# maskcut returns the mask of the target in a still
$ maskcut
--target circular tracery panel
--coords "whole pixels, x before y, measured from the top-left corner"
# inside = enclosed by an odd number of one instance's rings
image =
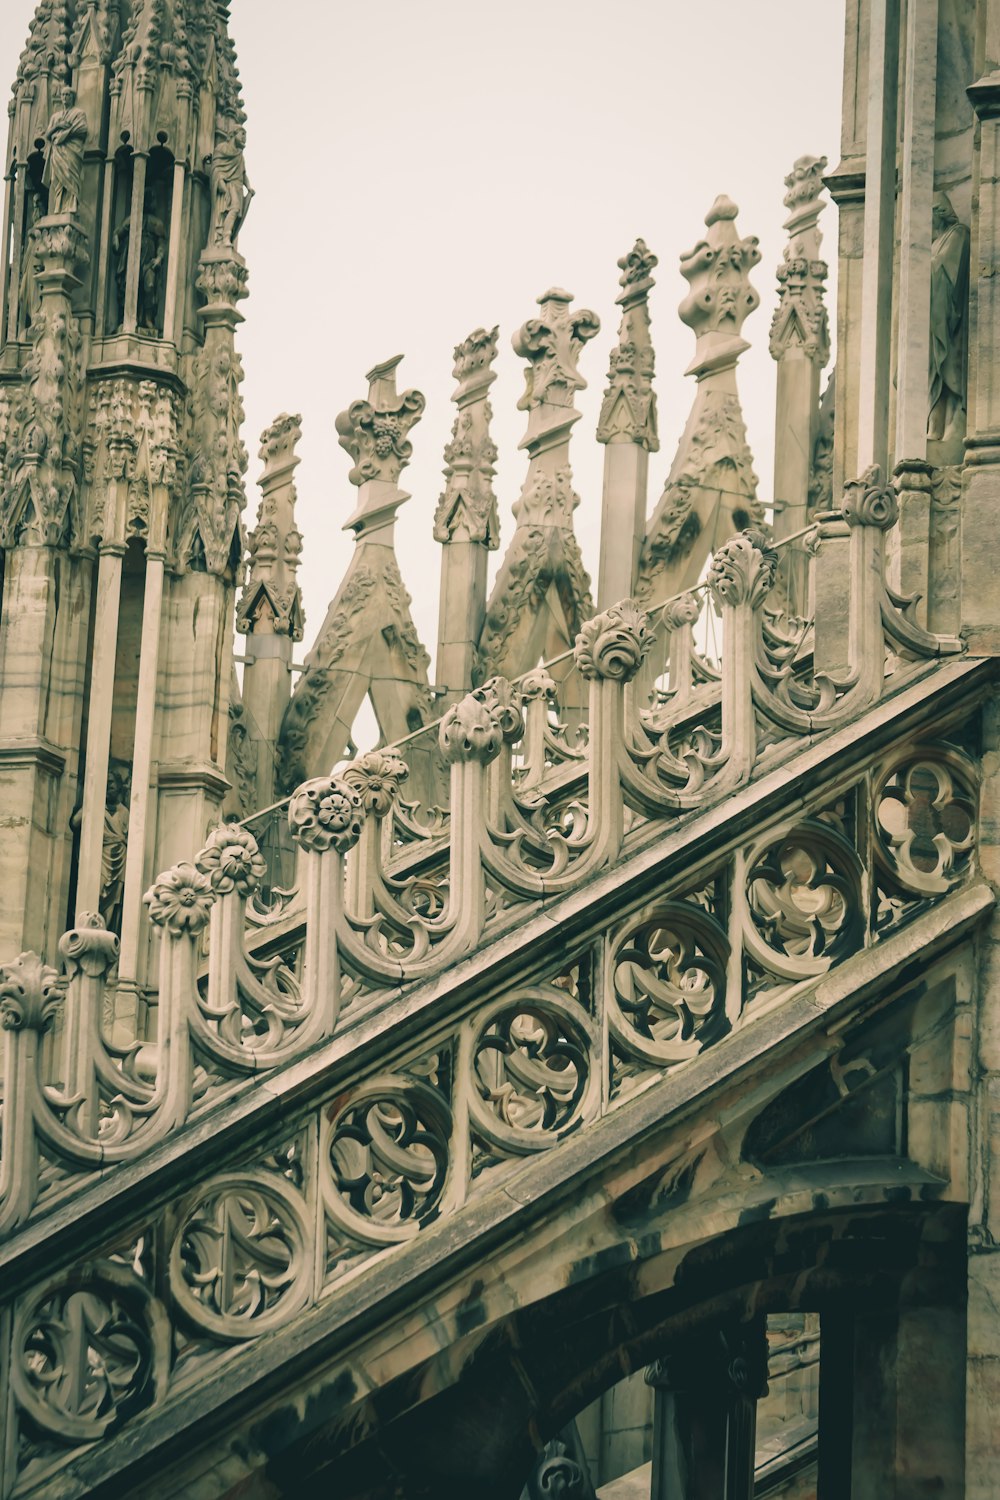
[[[274,1175],[248,1172],[217,1177],[205,1185],[182,1209],[182,1224],[173,1241],[170,1262],[171,1289],[178,1304],[195,1325],[217,1337],[235,1340],[251,1338],[283,1324],[304,1305],[308,1293],[306,1208],[300,1194],[288,1183]]]
[[[372,1080],[354,1092],[326,1123],[324,1152],[324,1198],[330,1219],[355,1237],[372,1244],[396,1243],[414,1236],[422,1225],[436,1216],[447,1180],[452,1116],[438,1090],[411,1079],[391,1075]]]
[[[584,1009],[567,992],[549,985],[520,989],[515,996],[506,996],[489,1006],[478,1021],[472,1047],[472,1085],[469,1095],[469,1107],[475,1133],[503,1154],[522,1155],[549,1148],[574,1129],[596,1108],[599,1075],[594,1063],[597,1044],[592,1022]]]
[[[914,748],[885,765],[877,782],[874,797],[878,861],[904,891],[925,897],[943,894],[958,884],[968,870],[974,843],[977,801],[977,779],[973,768],[965,756],[947,745]]]
[[[752,957],[776,977],[795,980],[820,973],[861,946],[864,932],[861,861],[851,842],[830,823],[810,818],[784,836],[749,855],[746,894],[750,922],[745,933],[745,943]]]
[[[130,1271],[108,1263],[84,1275],[71,1273],[23,1305],[15,1327],[11,1376],[14,1394],[22,1410],[41,1430],[68,1443],[97,1441],[153,1402],[161,1394],[167,1378],[169,1337],[165,1315],[141,1281]]]
[[[674,1065],[695,1056],[728,1030],[725,1007],[726,971],[730,948],[726,932],[709,912],[689,901],[663,902],[625,930],[615,943],[612,953],[609,1021],[614,1038],[627,1055],[658,1067]]]

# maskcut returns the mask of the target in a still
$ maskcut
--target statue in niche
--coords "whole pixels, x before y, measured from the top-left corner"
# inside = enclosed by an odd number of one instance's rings
[[[124,764],[112,762],[109,768],[101,865],[100,913],[110,931],[118,931],[122,907],[129,821],[130,779],[130,767]]]
[[[964,437],[966,404],[965,324],[968,302],[970,231],[958,220],[947,194],[937,193],[933,202],[930,321],[930,374],[928,440],[941,442]]]
[[[100,914],[109,930],[118,932],[123,898],[129,819],[131,768],[129,763],[110,759],[108,770],[101,861],[101,881],[99,901]],[[82,826],[82,807],[77,807],[70,820],[70,826],[78,833]]]
[[[75,213],[78,209],[82,190],[83,156],[89,128],[85,111],[75,106],[75,92],[65,85],[60,91],[61,106],[53,112],[45,132],[46,147],[43,183],[48,190],[48,212],[52,215]]]
[[[209,243],[217,247],[232,248],[244,221],[254,193],[246,173],[244,154],[246,143],[246,134],[242,127],[237,127],[233,134],[221,134],[209,159],[212,212]]]
[[[36,259],[30,243],[31,231],[43,215],[44,207],[41,193],[34,189],[30,195],[22,251],[18,298],[23,328],[27,329],[35,321],[38,312],[40,297],[37,281]]]
[[[146,194],[144,199],[139,260],[136,320],[140,332],[154,333],[158,331],[159,306],[167,243],[166,226],[156,214],[151,194]],[[115,278],[119,311],[119,327],[124,322],[131,227],[131,216],[126,216],[112,237],[112,250],[115,257]]]

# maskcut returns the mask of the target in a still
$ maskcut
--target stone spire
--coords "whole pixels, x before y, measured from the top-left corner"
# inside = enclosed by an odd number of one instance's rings
[[[499,523],[496,498],[492,487],[497,451],[488,428],[493,415],[487,393],[497,376],[492,368],[497,352],[498,327],[489,332],[480,327],[454,349],[454,378],[459,382],[451,398],[458,408],[449,444],[445,447],[445,486],[434,517],[434,537],[443,545],[436,680],[439,688],[450,702],[471,689],[476,646],[483,624],[486,604],[487,554],[499,546]]]
[[[513,510],[517,525],[490,598],[479,646],[477,671],[480,679],[495,675],[514,676],[571,645],[584,619],[592,612],[589,583],[573,528],[572,515],[580,500],[573,489],[569,457],[569,433],[581,414],[574,405],[575,393],[587,385],[577,366],[584,345],[599,332],[599,320],[590,310],[571,311],[572,294],[554,287],[538,298],[541,316],[527,320],[513,337],[514,351],[526,360],[525,391],[517,406],[528,414],[527,430],[520,446],[529,452],[528,474]]]
[[[695,355],[686,372],[697,380],[696,398],[659,502],[647,528],[636,589],[648,606],[694,585],[714,545],[762,517],[736,384],[736,365],[740,354],[750,346],[742,336],[743,322],[759,306],[759,296],[748,277],[760,258],[757,238],[740,236],[736,228],[737,206],[727,196],[718,196],[705,218],[707,233],[679,263],[690,290],[679,306],[679,317],[696,335]]]
[[[608,380],[597,429],[597,440],[606,445],[602,513],[602,537],[598,605],[602,609],[632,594],[645,528],[647,495],[648,453],[658,451],[656,399],[652,386],[655,357],[650,335],[648,295],[653,285],[652,271],[659,262],[640,238],[629,253],[619,260],[621,291],[616,301],[623,308],[617,346],[611,351]]]
[[[340,444],[354,462],[347,478],[358,489],[357,504],[343,528],[355,532],[355,549],[282,719],[277,746],[277,789],[284,793],[308,777],[327,772],[349,749],[354,719],[365,696],[370,696],[384,741],[392,741],[410,733],[432,718],[428,670],[430,658],[417,634],[410,608],[411,600],[400,573],[393,538],[396,510],[408,497],[397,482],[413,451],[407,435],[423,413],[425,399],[418,390],[396,391],[396,373],[401,354],[373,368],[368,374],[368,398],[355,401],[335,419]]]
[[[251,195],[244,162],[244,113],[224,0],[39,0],[11,98],[0,281],[0,544],[7,554],[0,638],[0,760],[14,768],[0,790],[0,815],[11,830],[11,856],[28,875],[23,905],[7,904],[0,938],[51,953],[73,889],[81,909],[101,913],[121,934],[120,995],[141,983],[146,946],[138,923],[146,861],[158,867],[201,839],[228,786],[224,773],[234,588],[241,555],[246,455],[240,438],[242,369],[233,343],[248,278],[237,240]],[[21,688],[29,661],[33,691]]]
[[[828,162],[825,157],[804,156],[797,159],[790,174],[785,177],[788,239],[781,264],[777,269],[778,299],[770,329],[770,352],[778,365],[775,440],[774,492],[774,533],[776,541],[802,530],[808,521],[811,469],[820,415],[820,371],[830,357],[828,318],[822,294],[828,266],[818,257],[822,238],[817,221],[824,206],[822,176]],[[789,608],[798,615],[807,612],[808,558],[798,543],[782,556],[782,577]]]

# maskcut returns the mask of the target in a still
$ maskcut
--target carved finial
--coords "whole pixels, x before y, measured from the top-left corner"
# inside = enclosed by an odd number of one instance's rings
[[[30,951],[21,954],[16,960],[0,966],[0,1028],[11,1031],[34,1031],[40,1034],[49,1030],[64,992],[56,970],[43,962],[36,953]]]
[[[228,894],[235,890],[244,898],[249,897],[257,887],[267,868],[266,862],[260,853],[256,840],[249,831],[235,823],[224,823],[211,832],[206,846],[200,852],[195,861],[197,870],[208,877],[212,890],[218,895]]]
[[[632,441],[651,451],[658,451],[656,399],[652,390],[655,356],[649,333],[648,294],[654,283],[651,274],[658,262],[642,239],[637,239],[632,251],[618,261],[622,291],[616,300],[623,309],[618,345],[611,351],[608,380],[598,424],[597,437],[599,442]]]
[[[773,585],[778,559],[777,553],[770,547],[766,533],[749,529],[731,538],[715,551],[708,575],[708,586],[717,605],[739,606],[747,603],[754,608],[761,604]]]
[[[492,410],[486,394],[497,375],[492,367],[497,351],[498,327],[488,332],[480,327],[454,349],[454,377],[459,383],[451,398],[459,409],[452,428],[452,436],[444,451],[446,486],[435,513],[433,533],[436,540],[446,544],[458,534],[495,550],[500,540],[496,498],[492,486],[497,450],[489,431]]]
[[[68,976],[81,972],[92,978],[100,978],[107,974],[117,961],[120,945],[118,937],[107,929],[104,919],[98,914],[87,912],[80,914],[75,927],[61,937],[58,944],[58,952]]]
[[[292,838],[304,849],[317,854],[332,849],[341,855],[355,846],[363,830],[364,810],[361,794],[345,779],[332,776],[313,778],[299,786],[290,799],[288,806],[288,821]]]
[[[355,461],[348,478],[357,487],[372,479],[395,484],[412,453],[412,446],[407,439],[408,432],[420,418],[425,406],[425,397],[416,390],[407,390],[401,396],[397,393],[395,371],[404,356],[400,355],[368,371],[369,393],[367,400],[356,401],[335,419],[340,444]]]
[[[576,638],[574,653],[577,668],[586,679],[601,678],[624,682],[630,681],[639,669],[652,641],[648,615],[634,599],[626,599],[585,623]]]
[[[693,625],[700,617],[702,606],[702,594],[689,592],[680,595],[666,603],[663,612],[664,622],[669,629],[675,630],[687,625]]]
[[[527,702],[539,699],[555,699],[557,691],[557,686],[554,679],[548,671],[541,666],[524,675],[520,680],[520,690],[522,702]]]
[[[685,373],[700,376],[730,366],[749,345],[740,335],[744,320],[759,304],[759,295],[749,282],[749,271],[761,260],[756,237],[739,238],[735,225],[738,207],[723,195],[716,199],[705,220],[709,233],[681,258],[680,272],[690,284],[690,291],[679,306],[679,317],[696,333],[698,341],[695,358]]]
[[[780,299],[772,319],[769,344],[772,357],[779,361],[790,348],[800,348],[821,367],[827,363],[830,351],[828,319],[823,300],[823,289],[828,266],[818,257],[822,238],[818,226],[818,217],[824,206],[822,174],[828,164],[825,157],[802,156],[784,181],[787,189],[784,202],[791,212],[785,224],[789,237],[777,275]]]
[[[407,764],[400,756],[389,750],[375,750],[366,753],[346,766],[341,773],[341,779],[359,794],[365,812],[380,818],[387,816],[398,796],[401,783],[407,779],[409,772]]]
[[[294,519],[296,492],[292,477],[300,459],[295,450],[301,435],[301,417],[283,414],[261,434],[260,456],[266,466],[259,482],[263,494],[256,526],[248,538],[249,570],[237,612],[237,629],[244,634],[264,633],[290,636],[295,642],[303,639],[304,617],[297,576],[302,550],[302,538]]]
[[[524,717],[522,707],[522,694],[518,687],[503,676],[494,676],[485,681],[479,691],[485,705],[498,725],[505,743],[512,744],[520,740],[524,733]]]
[[[578,373],[577,365],[583,345],[600,331],[600,322],[596,314],[585,308],[572,315],[569,308],[573,295],[559,288],[552,288],[537,299],[541,309],[541,316],[525,322],[512,339],[515,353],[529,361],[525,376],[525,391],[518,404],[519,409],[529,411],[543,402],[557,406],[572,407],[575,391],[586,388],[587,381]]]
[[[445,714],[441,721],[439,733],[439,742],[442,753],[448,763],[475,761],[485,765],[494,760],[500,751],[503,735],[498,719],[491,711],[481,689],[466,695]]]
[[[846,482],[842,513],[849,526],[868,526],[880,530],[889,530],[895,525],[899,514],[898,498],[892,482],[882,483],[880,465],[872,465],[857,479]]]
[[[208,878],[189,862],[181,862],[160,875],[143,897],[144,904],[148,907],[151,921],[163,929],[173,938],[199,933],[208,923],[217,896]]]

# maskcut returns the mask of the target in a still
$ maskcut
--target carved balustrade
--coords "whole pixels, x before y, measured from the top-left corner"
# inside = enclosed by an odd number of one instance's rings
[[[602,923],[577,923],[571,936],[463,1001],[461,987],[404,1046],[395,1041],[392,1014],[358,1039],[349,1072],[287,1118],[261,1147],[199,1176],[165,1207],[150,1210],[75,1272],[33,1284],[16,1302],[10,1373],[23,1484],[43,1483],[74,1451],[211,1379],[231,1348],[286,1325],[329,1292],[524,1167],[667,1081],[723,1038],[810,991],[834,968],[871,948],[971,877],[977,792],[974,764],[958,742],[899,743],[830,792],[822,783],[794,809],[773,813],[702,860],[687,858],[654,888],[622,896]],[[198,1105],[199,1073],[260,1071],[337,1026],[338,1010],[371,1015],[365,977],[388,966],[431,973],[430,954],[473,941],[474,904],[449,893],[444,920],[428,919],[416,958],[395,958],[407,908],[368,945],[371,916],[356,911],[358,854],[375,865],[402,762],[377,751],[338,776],[306,783],[291,802],[309,908],[299,979],[239,956],[242,915],[260,860],[245,830],[220,828],[194,865],[178,867],[154,885],[149,904],[163,934],[162,995],[167,1027],[145,1111],[108,1098],[88,1126],[104,1164],[133,1152]],[[67,1143],[85,1100],[44,1096],[32,1082],[31,1057],[61,995],[56,973],[26,956],[3,971],[0,1005],[16,1063],[4,1130],[18,1132],[35,1119],[40,1153],[87,1167],[83,1138]],[[447,722],[455,793],[476,793],[489,806],[489,770],[517,714],[487,705],[484,694]],[[91,1011],[115,942],[96,925],[69,935],[64,948],[73,1003]],[[638,652],[629,611],[617,610],[582,649],[621,674]],[[466,819],[467,797],[455,795],[456,822],[481,829],[484,815]],[[204,932],[210,933],[207,981],[197,976]],[[15,1215],[31,1208],[22,1190]],[[81,1073],[79,1093],[94,1101]]]
[[[911,623],[883,582],[881,536],[895,518],[895,495],[869,473],[844,502],[850,575],[848,668],[838,675],[811,673],[800,635],[778,629],[767,605],[777,559],[761,533],[745,531],[717,550],[706,585],[723,627],[719,692],[703,705],[690,690],[649,715],[634,687],[652,636],[650,617],[629,599],[588,621],[577,638],[574,661],[590,692],[587,736],[569,737],[552,714],[552,679],[542,670],[514,684],[495,678],[450,708],[438,726],[439,749],[450,775],[450,811],[426,816],[405,803],[406,762],[393,748],[364,755],[335,774],[303,783],[284,810],[297,859],[293,898],[277,914],[255,911],[266,866],[251,830],[231,823],[218,828],[193,863],[176,866],[156,880],[145,901],[160,935],[159,1029],[155,1044],[112,1047],[101,1024],[114,985],[115,939],[91,916],[62,940],[63,978],[28,954],[0,969],[0,994],[7,1037],[0,1227],[6,1233],[118,1163],[132,1161],[234,1092],[386,1006],[402,986],[432,979],[521,925],[537,903],[572,895],[623,858],[795,754],[819,733],[846,725],[882,697],[888,656],[895,688],[961,643],[929,635]],[[844,830],[853,814],[812,816],[777,843],[749,847],[692,891],[678,890],[610,950],[611,989],[585,1003],[569,992],[589,980],[562,978],[490,1012],[473,1050],[505,1101],[498,1114],[469,1084],[467,1105],[484,1141],[525,1144],[543,1138],[515,1101],[517,1079],[541,1081],[540,1120],[577,1121],[597,1098],[615,1098],[632,1072],[674,1066],[726,1032],[763,995],[806,980],[904,915],[910,903],[943,894],[967,866],[975,797],[972,773],[959,751],[893,768],[875,792],[877,864],[888,895],[877,913],[860,874],[870,861]],[[60,1003],[66,1016],[62,1082],[50,1086],[39,1067],[40,1040]],[[595,1004],[602,1008],[618,1062],[596,1056]],[[674,636],[687,641],[689,686],[691,608],[667,616]],[[916,806],[937,831],[928,840],[910,818]]]

